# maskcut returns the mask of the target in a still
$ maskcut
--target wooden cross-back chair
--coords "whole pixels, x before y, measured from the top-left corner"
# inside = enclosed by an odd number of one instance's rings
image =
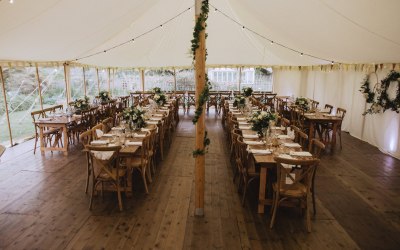
[[[240,161],[237,161],[238,167],[239,165],[238,169],[241,169],[241,178],[240,178],[243,182],[243,192],[242,203],[243,207],[245,204],[245,200],[248,188],[249,188],[250,183],[259,178],[260,174],[260,173],[256,171],[255,165],[254,161],[252,157],[249,157],[249,154],[247,150],[247,145],[244,141],[243,143],[243,139],[240,135],[237,139],[237,141],[238,149],[240,157]],[[239,179],[239,187],[240,189],[240,184],[241,182]]]
[[[48,127],[43,129],[43,143],[45,143],[44,147],[45,146],[52,143],[54,138],[54,141],[58,141],[58,143],[62,143],[61,137],[62,135],[61,130],[57,128],[52,128]],[[39,125],[34,122],[38,122],[41,118],[46,118],[46,113],[41,110],[37,111],[35,111],[31,112],[31,115],[33,122],[35,133],[34,154],[35,154],[37,146],[37,143],[40,138],[40,129]]]
[[[151,134],[148,131],[142,141],[142,143],[140,147],[140,152],[136,155],[133,157],[128,158],[130,159],[125,159],[127,162],[127,167],[132,169],[132,171],[135,170],[139,171],[142,177],[146,193],[148,194],[149,192],[148,188],[147,181],[152,182],[151,175],[148,168],[149,168],[150,158],[150,149],[149,151],[150,145]]]
[[[92,131],[88,130],[80,134],[79,139],[83,147],[83,152],[87,153],[86,154],[87,177],[86,180],[85,193],[89,192],[88,191],[89,183],[91,172],[91,163],[89,151],[87,148],[87,146],[89,146],[92,140]]]
[[[113,146],[109,147],[99,146],[94,146],[88,145],[86,147],[89,152],[90,160],[92,168],[92,185],[90,202],[89,209],[92,210],[93,198],[98,187],[101,183],[101,190],[103,194],[104,188],[104,184],[108,184],[112,186],[107,186],[107,190],[117,192],[119,208],[122,212],[123,208],[121,192],[126,190],[127,188],[126,169],[122,168],[119,163],[119,152],[122,146]],[[107,156],[103,155],[107,154]]]
[[[329,104],[325,104],[324,109],[327,110],[328,115],[329,113],[330,115],[333,109],[333,106]]]
[[[277,211],[282,202],[288,200],[296,200],[299,202],[292,203],[306,210],[306,223],[308,232],[311,232],[311,223],[309,209],[308,198],[311,192],[311,187],[312,177],[319,162],[319,160],[315,158],[305,159],[290,159],[279,157],[274,157],[277,164],[277,180],[273,185],[273,194],[272,215],[270,224],[270,228],[274,227]],[[297,166],[294,168],[291,166]]]
[[[105,119],[101,122],[103,125],[103,132],[107,133],[111,130],[114,125],[114,121],[113,117],[109,117]]]
[[[336,131],[339,137],[340,147],[342,150],[342,141],[341,137],[342,125],[343,120],[345,117],[347,110],[339,107],[338,107],[336,113],[336,115],[340,117],[342,120],[337,125],[337,131]],[[330,122],[329,124],[327,124],[323,130],[325,135],[325,141],[328,141],[328,143],[331,139],[330,134],[333,130],[333,126]]]
[[[320,140],[316,139],[312,139],[311,142],[311,152],[310,152],[313,156],[314,158],[321,159],[321,157],[323,153],[325,150],[325,146]],[[316,214],[315,195],[315,179],[318,166],[317,166],[312,177],[311,191],[312,193],[313,212],[314,216]]]

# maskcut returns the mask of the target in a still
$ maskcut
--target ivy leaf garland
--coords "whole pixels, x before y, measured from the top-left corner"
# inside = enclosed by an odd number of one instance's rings
[[[380,84],[376,90],[372,91],[369,86],[370,82],[369,81],[369,75],[366,76],[363,82],[359,91],[364,94],[367,103],[371,103],[372,105],[362,115],[384,112],[387,110],[391,110],[397,112],[395,113],[400,113],[400,73],[392,70],[387,77],[382,80]],[[392,82],[396,82],[396,80],[398,84],[396,92],[396,97],[392,100],[389,98],[388,89],[391,83]],[[377,99],[375,100],[376,95]]]
[[[191,41],[192,45],[191,44],[191,49],[193,57],[193,63],[196,59],[196,51],[199,47],[200,39],[200,34],[207,26],[206,22],[208,18],[209,8],[209,0],[202,0],[201,12],[199,16],[196,21],[196,23],[194,27],[193,38]],[[207,74],[205,74],[205,79],[206,83],[203,90],[200,94],[197,102],[198,102],[194,117],[192,120],[193,124],[197,123],[203,111],[203,107],[209,98],[209,93],[211,88],[211,84],[209,81]],[[193,151],[193,157],[195,158],[200,155],[203,155],[207,152],[203,149],[197,149]],[[207,135],[207,131],[205,131],[203,142],[204,148],[207,148],[210,143],[210,140]],[[208,54],[206,49],[205,56],[205,60],[207,60],[207,56]],[[207,39],[208,35],[206,32],[205,39]],[[204,22],[204,26],[202,25]]]

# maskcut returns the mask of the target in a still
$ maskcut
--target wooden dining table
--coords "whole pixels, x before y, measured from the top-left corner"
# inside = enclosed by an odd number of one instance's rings
[[[336,135],[339,124],[342,122],[342,118],[338,116],[329,114],[321,113],[305,113],[304,116],[309,125],[309,141],[311,141],[315,136],[315,128],[322,125],[327,124],[332,124],[332,138],[330,142],[323,142],[326,144],[330,144],[331,146],[331,150],[334,151],[336,144]],[[309,152],[311,149],[311,143],[309,143]]]
[[[80,120],[79,116],[55,116],[51,118],[43,118],[34,122],[39,126],[40,130],[40,148],[42,155],[47,151],[61,151],[66,157],[68,154],[68,129],[70,125],[79,121]],[[48,145],[45,143],[44,132],[48,128],[55,129],[59,129],[62,134],[62,146],[58,146],[60,137],[56,137],[52,145]]]

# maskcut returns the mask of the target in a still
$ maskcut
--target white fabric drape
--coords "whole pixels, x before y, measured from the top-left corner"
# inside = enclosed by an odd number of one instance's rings
[[[302,96],[314,99],[320,102],[320,108],[328,103],[335,107],[334,112],[336,112],[336,108],[340,107],[347,110],[346,116],[343,122],[342,129],[349,132],[353,136],[378,147],[382,151],[400,159],[400,115],[392,111],[387,110],[385,113],[362,116],[362,114],[367,107],[365,98],[359,91],[362,81],[367,73],[353,70],[319,71],[300,70],[296,71],[274,69],[274,91],[281,95],[296,96],[294,97]],[[389,72],[386,68],[377,72],[379,81],[386,77]],[[376,82],[376,78],[373,74],[370,79],[371,89]],[[394,96],[395,89],[392,88],[389,96]]]

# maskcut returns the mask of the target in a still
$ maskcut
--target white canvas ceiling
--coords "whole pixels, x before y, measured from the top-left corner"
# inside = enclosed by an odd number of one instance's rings
[[[301,0],[210,0],[210,4],[247,27],[268,38],[301,52],[341,63],[400,63],[400,34],[398,26],[400,22],[400,1],[396,0]],[[133,38],[161,24],[194,4],[194,0],[22,0],[14,0],[15,4],[10,4],[8,0],[1,0],[0,5],[0,61],[69,61],[97,52],[102,51]],[[326,64],[330,62],[310,58],[270,43],[233,22],[212,7],[209,15],[207,47],[209,56],[207,63],[211,65],[307,65]],[[174,20],[131,43],[98,55],[81,60],[80,63],[102,66],[131,67],[189,66],[192,62],[189,52],[194,22],[194,12],[193,8]]]

